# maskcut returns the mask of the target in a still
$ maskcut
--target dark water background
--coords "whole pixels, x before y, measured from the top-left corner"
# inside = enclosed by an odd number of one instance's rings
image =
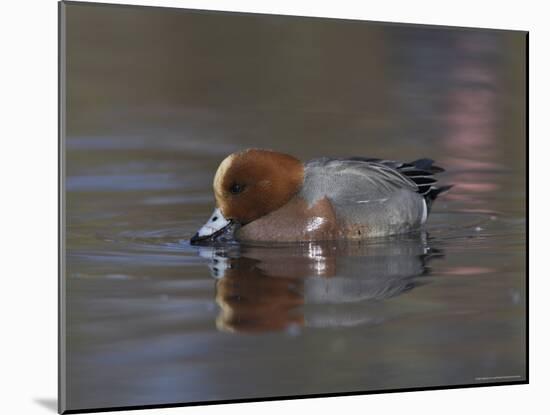
[[[523,380],[525,376],[525,34],[518,32],[449,29],[268,16],[174,12],[168,10],[71,5],[67,6],[66,273],[68,407],[72,409],[341,392]],[[278,246],[245,246],[222,249],[192,247],[186,241],[208,217],[213,207],[211,183],[217,165],[228,153],[251,146],[271,148],[306,159],[322,156],[367,156],[406,160],[429,156],[447,169],[441,180],[456,186],[437,201],[424,233],[353,243],[333,243]]]

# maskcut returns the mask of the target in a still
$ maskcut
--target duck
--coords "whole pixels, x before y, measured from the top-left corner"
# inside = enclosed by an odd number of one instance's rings
[[[394,235],[419,230],[426,222],[434,201],[440,194],[449,190],[453,185],[437,186],[436,174],[445,171],[430,159],[424,158],[409,162],[363,157],[333,158],[323,157],[304,162],[291,155],[271,150],[250,148],[230,154],[220,164],[213,178],[213,189],[216,205],[212,214],[206,222],[189,240],[192,245],[229,242],[244,243],[284,243],[341,240],[362,240],[375,237]]]

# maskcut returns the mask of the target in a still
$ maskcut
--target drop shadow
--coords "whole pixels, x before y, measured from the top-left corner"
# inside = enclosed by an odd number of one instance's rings
[[[53,398],[37,398],[39,399],[34,399],[35,402],[45,408],[53,412],[57,413],[58,409],[58,406],[57,399]]]

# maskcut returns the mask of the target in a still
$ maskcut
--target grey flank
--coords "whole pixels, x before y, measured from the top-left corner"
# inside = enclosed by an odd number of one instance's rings
[[[325,197],[329,199],[335,210],[337,219],[350,226],[361,226],[368,230],[370,236],[386,235],[400,233],[420,227],[426,207],[423,196],[418,193],[417,185],[410,179],[396,170],[379,162],[345,159],[320,158],[306,162],[305,169],[304,185],[299,195],[305,199],[310,206]]]

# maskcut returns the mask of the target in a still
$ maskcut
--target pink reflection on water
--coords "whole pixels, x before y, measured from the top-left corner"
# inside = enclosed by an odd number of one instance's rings
[[[492,183],[468,183],[463,181],[463,182],[457,184],[456,187],[458,189],[474,193],[480,193],[499,190],[500,186],[498,184]]]
[[[449,104],[449,110],[446,117],[448,132],[446,139],[446,146],[454,156],[452,161],[458,164],[458,167],[470,167],[471,160],[478,160],[482,158],[496,158],[494,153],[496,142],[496,122],[495,93],[483,84],[470,85],[473,81],[467,77],[470,72],[462,72],[456,70],[451,77],[460,85],[450,91],[448,98]],[[487,85],[492,86],[492,83]]]
[[[482,267],[472,267],[463,266],[459,267],[455,267],[447,270],[443,270],[438,272],[443,275],[464,276],[469,276],[474,275],[485,274],[489,273],[496,272],[496,268]]]
[[[457,49],[464,51],[463,56],[451,70],[450,81],[454,87],[450,89],[447,99],[447,112],[445,118],[447,133],[444,138],[444,146],[450,156],[444,160],[445,165],[458,172],[453,179],[456,188],[448,196],[449,198],[475,204],[484,204],[483,195],[488,192],[497,192],[501,186],[495,181],[491,180],[491,172],[501,167],[496,161],[498,156],[497,123],[497,99],[496,92],[497,82],[496,75],[483,60],[470,57],[472,51],[485,50],[490,46],[495,46],[487,39],[477,39],[473,43],[470,37],[469,41],[462,39],[457,42]]]

